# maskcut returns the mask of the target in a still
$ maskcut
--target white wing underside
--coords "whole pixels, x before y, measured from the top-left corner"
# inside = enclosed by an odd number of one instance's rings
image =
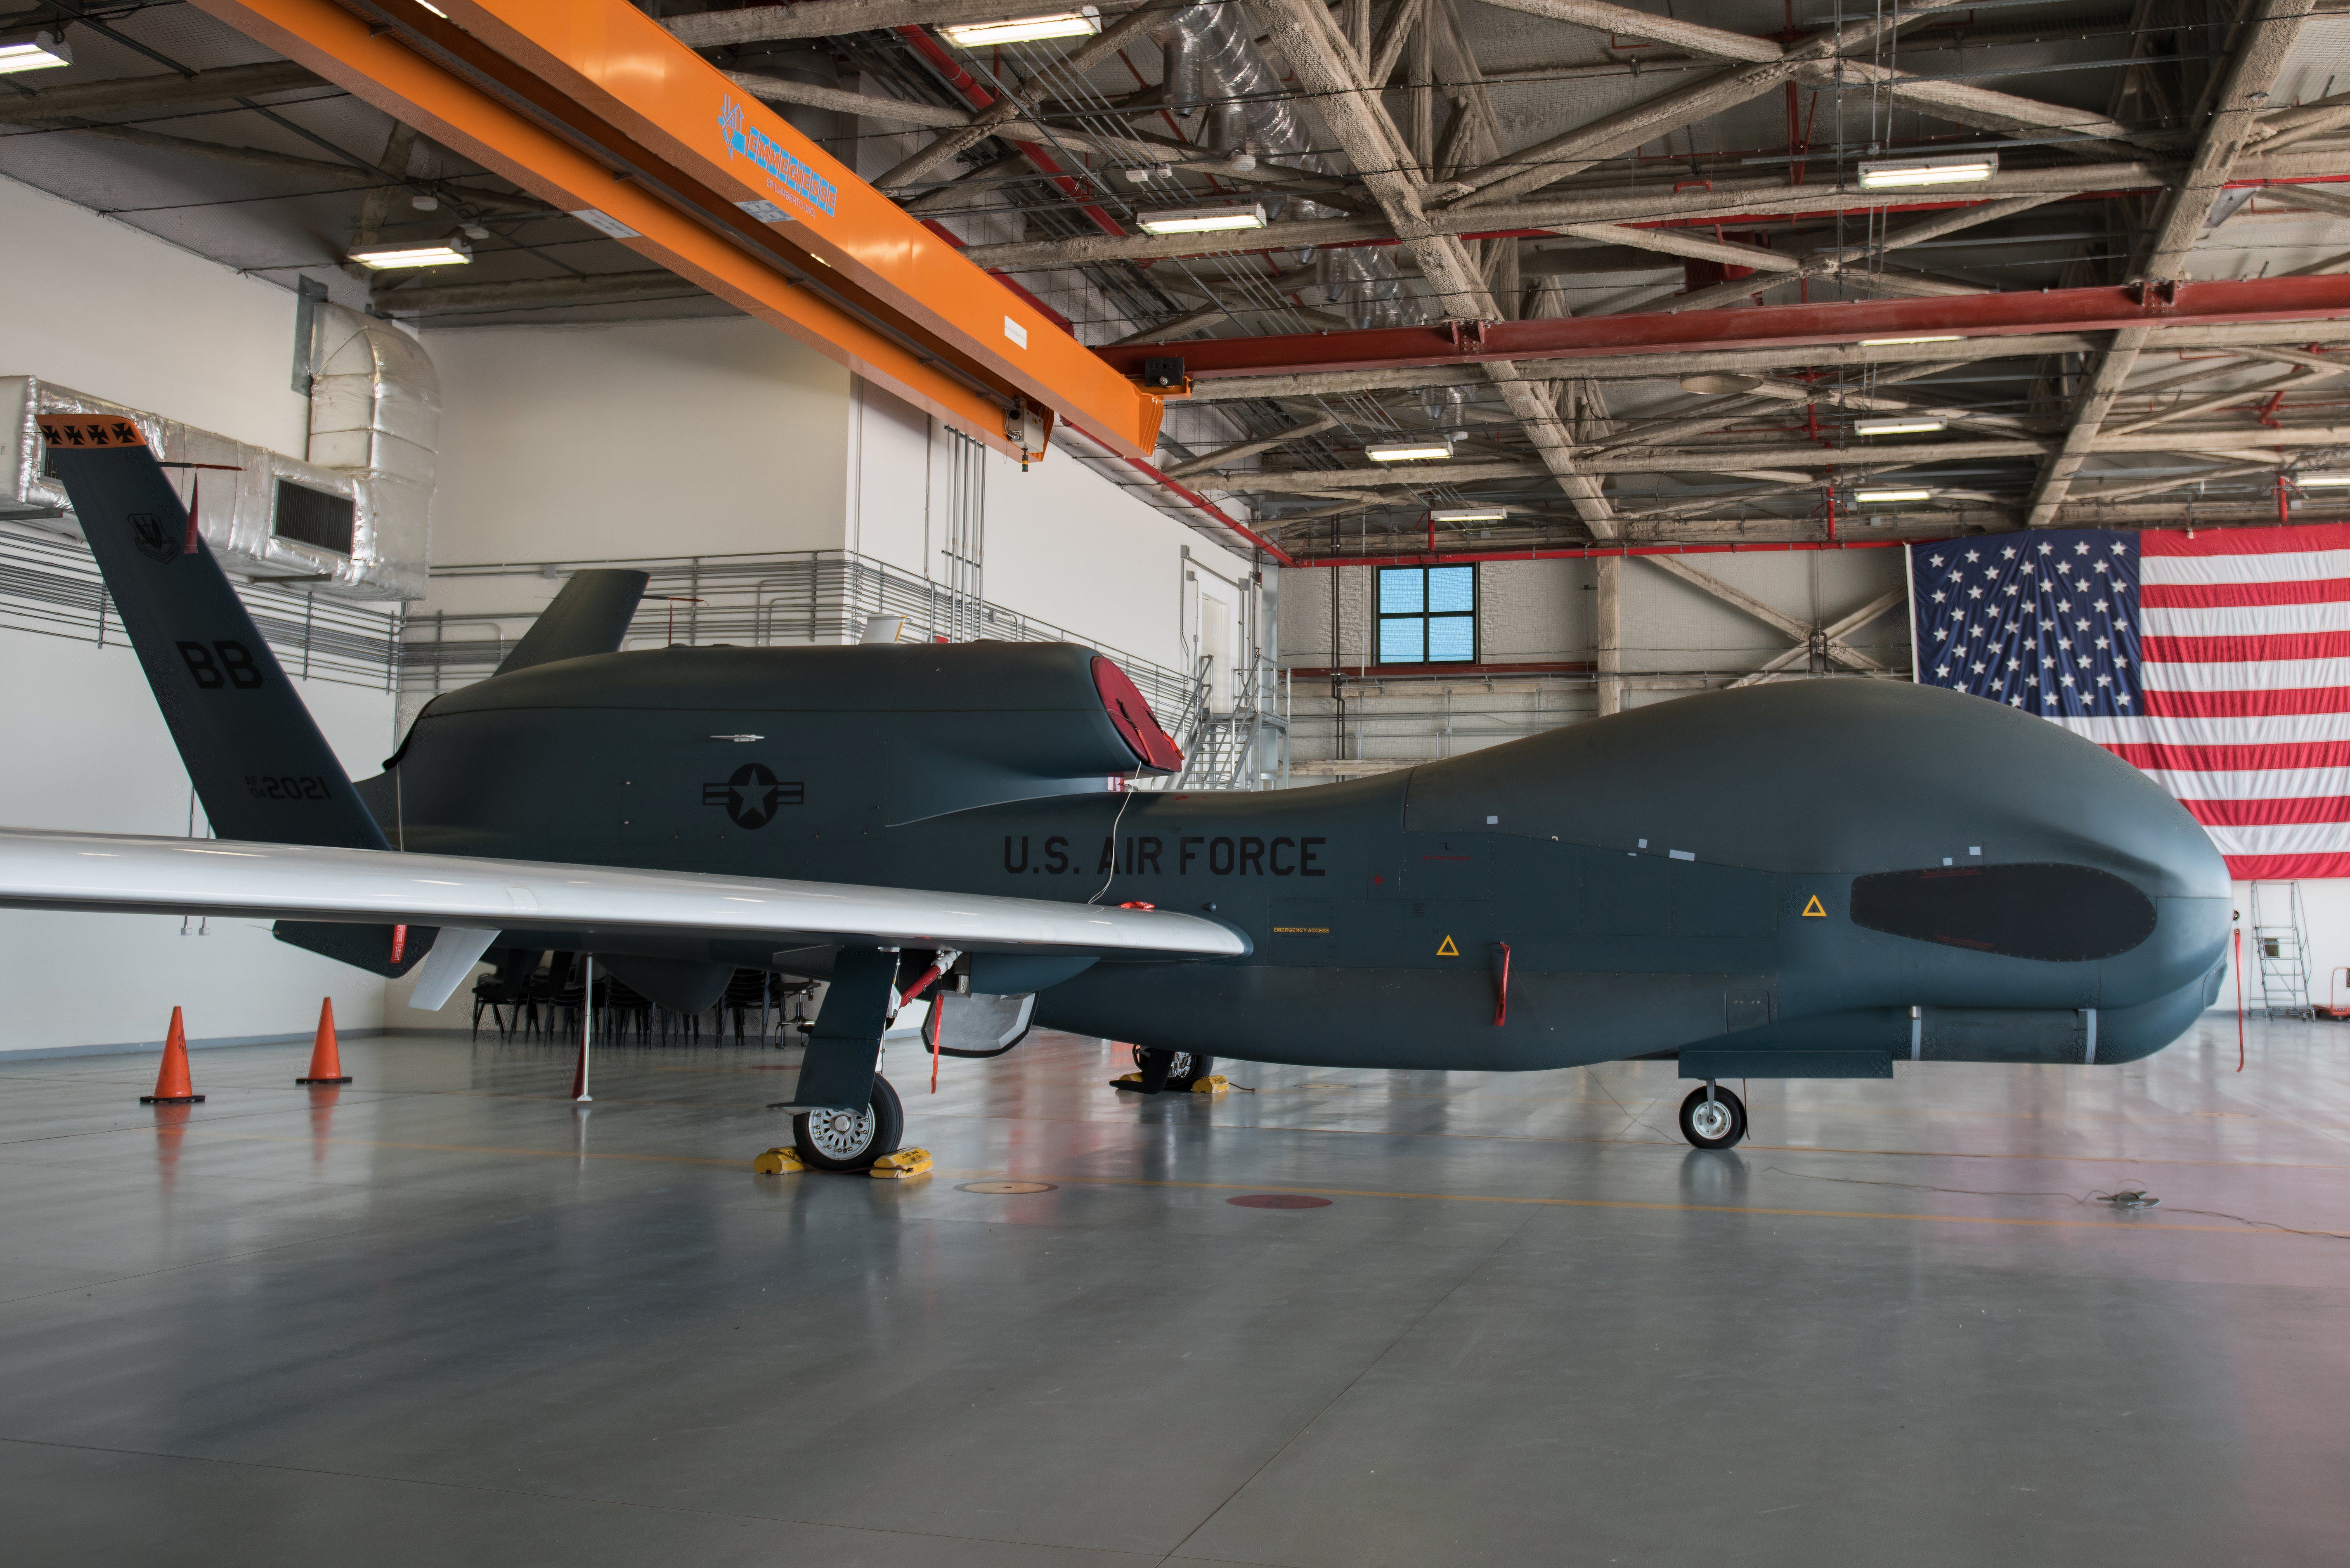
[[[1181,913],[942,891],[317,846],[0,828],[0,907],[438,926],[479,933],[557,931],[619,943],[635,933],[773,941],[778,949],[825,944],[953,948],[963,951],[1079,955],[1141,960],[1234,958],[1251,950],[1246,938],[1213,921]]]

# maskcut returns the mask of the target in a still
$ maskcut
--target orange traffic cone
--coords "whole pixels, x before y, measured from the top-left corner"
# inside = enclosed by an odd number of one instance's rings
[[[154,1093],[140,1099],[140,1103],[151,1105],[182,1105],[203,1102],[205,1096],[192,1092],[182,1009],[174,1005],[167,1036],[163,1056]]]
[[[315,1039],[314,1051],[308,1075],[296,1080],[297,1085],[333,1085],[351,1083],[351,1077],[341,1071],[330,997],[324,1000]]]

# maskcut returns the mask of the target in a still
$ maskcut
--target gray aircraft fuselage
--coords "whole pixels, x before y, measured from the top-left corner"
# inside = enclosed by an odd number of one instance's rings
[[[681,649],[573,658],[498,676],[434,701],[384,774],[358,786],[392,842],[417,850],[897,886],[1174,909],[1224,921],[1253,944],[1247,957],[1205,963],[1098,963],[1039,992],[1037,1023],[1141,1044],[1299,1064],[1527,1070],[1679,1052],[1704,1075],[1880,1075],[1891,1059],[2126,1062],[2175,1040],[2216,994],[2231,915],[2225,864],[2190,815],[2135,767],[2052,724],[1974,698],[1895,682],[1823,679],[1693,696],[1357,782],[1266,793],[1119,793],[1100,786],[1133,764],[1080,672],[1090,652],[1059,644],[943,648]],[[692,939],[645,958],[800,969],[760,945]],[[598,947],[588,932],[542,945]]]

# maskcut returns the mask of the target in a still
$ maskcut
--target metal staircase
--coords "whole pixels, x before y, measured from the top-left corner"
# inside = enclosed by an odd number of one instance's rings
[[[2314,1011],[2309,1000],[2305,922],[2297,882],[2255,881],[2251,888],[2253,946],[2258,959],[2261,1004],[2268,1017],[2314,1018]]]
[[[1249,790],[1286,785],[1289,726],[1286,678],[1265,659],[1235,671],[1232,708],[1222,712],[1213,709],[1213,655],[1199,658],[1186,706],[1171,733],[1186,755],[1182,770],[1167,779],[1137,782],[1134,787],[1167,791]]]

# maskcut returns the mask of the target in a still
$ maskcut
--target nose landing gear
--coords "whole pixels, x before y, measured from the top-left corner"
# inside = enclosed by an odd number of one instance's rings
[[[1679,1127],[1688,1142],[1701,1149],[1727,1149],[1742,1141],[1747,1130],[1747,1111],[1738,1096],[1711,1080],[1687,1096],[1679,1110]]]

